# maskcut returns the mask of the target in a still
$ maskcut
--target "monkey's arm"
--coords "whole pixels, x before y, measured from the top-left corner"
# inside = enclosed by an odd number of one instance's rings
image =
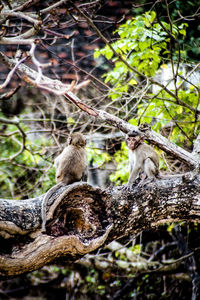
[[[144,171],[147,177],[151,178],[155,178],[156,176],[157,174],[158,176],[159,171],[158,166],[155,162],[151,157],[147,157],[144,162]]]
[[[136,179],[139,174],[139,173],[141,169],[141,164],[138,160],[138,162],[135,162],[135,163],[132,168],[131,168],[128,182],[128,186],[131,186]]]
[[[74,167],[73,158],[74,152],[71,151],[71,147],[69,146],[67,147],[66,147],[58,157],[57,156],[55,160],[56,174],[56,181],[57,183],[61,181],[65,180],[65,183],[68,184],[67,180],[69,176],[68,177],[70,170]]]
[[[60,155],[58,155],[55,159],[54,163],[54,167],[57,168],[61,157],[61,153]]]
[[[59,165],[61,158],[62,160],[63,152],[61,152],[61,154],[56,157],[54,162],[54,166],[56,169],[56,182],[58,177],[59,178],[60,177],[60,173],[61,171]]]

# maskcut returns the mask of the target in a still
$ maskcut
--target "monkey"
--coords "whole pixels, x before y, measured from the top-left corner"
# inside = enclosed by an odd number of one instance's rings
[[[135,183],[138,176],[142,183],[142,181],[147,178],[152,179],[153,179],[158,176],[159,172],[159,159],[157,154],[154,149],[150,146],[144,143],[144,137],[137,132],[135,131],[129,131],[126,136],[125,140],[127,145],[129,149],[129,155],[130,173],[128,181],[128,188],[130,188],[134,181]]]
[[[67,138],[68,145],[56,159],[54,164],[56,168],[56,182],[57,184],[50,189],[45,196],[42,205],[41,218],[42,216],[42,232],[46,231],[45,230],[46,224],[46,206],[49,198],[52,194],[60,186],[64,185],[68,185],[81,180],[87,181],[87,168],[88,170],[87,154],[85,148],[86,144],[86,140],[84,136],[80,133],[73,133]]]
[[[80,133],[74,133],[69,136],[68,141],[68,145],[59,156],[55,159],[56,175],[56,181],[57,183],[61,182],[67,185],[85,178],[86,178],[87,181],[87,169],[88,165],[87,160],[87,154],[85,148],[86,144],[86,140],[84,136]]]

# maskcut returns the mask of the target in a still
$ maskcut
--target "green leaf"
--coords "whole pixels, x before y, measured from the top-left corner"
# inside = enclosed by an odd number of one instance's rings
[[[180,31],[179,29],[179,33],[185,36],[186,36],[186,30],[185,29],[181,29]]]
[[[95,59],[99,57],[101,53],[99,49],[96,49],[94,52],[94,57]]]
[[[75,124],[75,120],[73,118],[69,117],[67,119],[67,123],[71,124]]]
[[[135,79],[131,79],[128,83],[130,85],[137,85],[138,84],[136,80]]]

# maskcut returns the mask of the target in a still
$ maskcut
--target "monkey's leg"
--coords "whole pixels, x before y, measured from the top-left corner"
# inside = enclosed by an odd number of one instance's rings
[[[138,182],[136,180],[140,172],[141,168],[139,162],[137,163],[139,164],[135,164],[131,169],[131,172],[130,173],[128,182],[126,186],[125,185],[125,189],[129,189],[129,191],[132,187],[134,185],[132,184],[137,185]]]
[[[140,169],[135,169],[137,170],[133,170],[130,175],[129,178],[128,182],[128,186],[131,186],[129,185],[133,184],[134,180],[135,181]]]
[[[157,169],[154,162],[150,159],[152,158],[147,158],[144,162],[144,171],[147,176],[147,178],[155,178],[155,174],[156,176]]]
[[[151,182],[155,179],[155,175],[157,171],[157,169],[153,161],[149,158],[147,158],[144,162],[144,175],[147,175],[141,178],[141,182],[139,184],[140,186],[144,186],[143,185]]]

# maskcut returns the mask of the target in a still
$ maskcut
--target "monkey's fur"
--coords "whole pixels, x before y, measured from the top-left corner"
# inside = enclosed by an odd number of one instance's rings
[[[87,180],[87,169],[88,165],[87,158],[87,154],[85,148],[86,144],[86,140],[84,136],[80,133],[74,133],[69,136],[68,141],[68,146],[64,148],[61,154],[55,159],[56,175],[56,180],[57,184],[50,189],[47,193],[43,201],[41,214],[42,220],[42,231],[45,232],[46,222],[46,206],[49,198],[53,192],[57,190],[58,186],[67,185],[82,180]]]
[[[157,154],[154,149],[150,146],[144,143],[144,138],[141,136],[135,131],[130,131],[126,136],[126,142],[129,149],[129,155],[130,173],[128,183],[128,187],[132,187],[131,186],[136,180],[138,176],[143,180],[147,178],[152,178],[150,179],[157,177],[159,173],[159,159]]]
[[[87,172],[87,165],[88,167],[86,150],[85,149],[86,141],[84,137],[81,133],[75,133],[71,134],[68,140],[68,145],[58,157],[57,157],[55,161],[56,171],[56,181],[57,183],[61,182],[67,185],[77,181],[80,181]]]

